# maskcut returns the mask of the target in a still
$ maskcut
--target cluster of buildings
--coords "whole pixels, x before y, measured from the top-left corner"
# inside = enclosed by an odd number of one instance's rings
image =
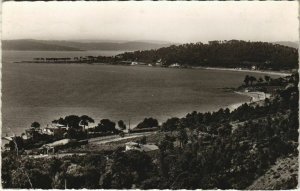
[[[165,63],[164,63],[162,59],[157,60],[156,62],[152,63],[148,63],[137,61],[120,61],[117,63],[121,64],[133,66],[140,65],[151,66],[149,67],[154,66],[155,66],[159,67],[164,66]],[[182,66],[178,63],[174,63],[168,66],[170,68],[179,68]]]
[[[69,127],[61,124],[51,124],[42,129],[40,128],[36,128],[32,127],[28,129],[25,130],[25,136],[27,136],[22,138],[26,139],[33,139],[33,140],[39,135],[44,134],[55,137],[57,139],[61,139],[67,136],[67,131]]]

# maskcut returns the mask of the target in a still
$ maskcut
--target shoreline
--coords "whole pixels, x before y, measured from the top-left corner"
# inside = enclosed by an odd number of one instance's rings
[[[279,71],[265,70],[261,70],[241,69],[230,68],[214,67],[208,67],[196,66],[198,67],[179,68],[176,69],[198,69],[209,70],[226,71],[243,72],[256,73],[261,74],[276,75],[284,77],[293,74],[289,72]],[[69,62],[45,62],[25,61],[12,61],[12,63],[27,64],[25,63],[32,64],[66,64],[75,65],[79,64],[96,65],[104,65],[123,66],[144,66],[149,67],[164,68],[168,68],[172,69],[174,68],[168,67],[151,66],[145,65],[134,65],[120,64],[102,63],[98,63],[78,62],[73,62],[75,61]]]
[[[255,73],[264,74],[275,75],[284,76],[282,77],[286,76],[291,75],[291,73],[285,72],[270,71],[264,70],[258,70],[242,69],[227,68],[213,67],[191,67],[194,69],[198,69],[213,70],[229,71],[242,72],[246,72]]]
[[[209,109],[204,111],[196,110],[197,109],[193,110],[194,111],[202,113],[211,112],[216,112],[221,109],[226,109],[227,107],[230,111],[231,112],[233,111],[242,105],[246,103],[248,104],[257,102],[262,101],[265,99],[264,94],[264,92],[257,92],[259,91],[253,92],[249,92],[233,91],[233,93],[241,95],[244,97],[247,97],[253,100],[252,101],[252,102],[248,99],[249,101],[241,101],[230,104],[229,105],[221,106],[215,109]],[[173,117],[182,118],[186,117],[186,115],[192,112],[192,111],[188,111],[190,112],[182,112],[175,114],[177,115],[170,116],[167,118],[162,119],[164,120],[159,121],[159,124],[162,125],[162,123]],[[270,98],[270,94],[266,94],[266,98]]]
[[[248,104],[252,103],[256,103],[265,100],[265,98],[270,98],[271,94],[266,94],[263,92],[255,91],[257,92],[250,92],[232,91],[236,94],[237,94],[250,98],[250,100],[248,101],[243,101],[231,104],[230,104],[227,106],[223,106],[213,110],[208,110],[201,113],[210,112],[215,112],[219,110],[220,109],[224,109],[228,108],[230,111],[231,112],[233,111],[242,105],[246,103]],[[128,137],[121,138],[119,137],[112,140],[110,139],[107,140],[106,137],[102,137],[90,138],[91,142],[92,143],[97,145],[106,143],[113,142],[125,139],[131,139],[129,138],[140,137],[150,132],[145,132],[146,133],[139,133],[132,135]],[[171,117],[164,118],[163,120],[159,120],[159,125],[161,125],[166,121],[173,117],[169,116]],[[186,113],[177,115],[178,118],[184,118],[189,112]],[[7,144],[7,141],[1,138],[1,146],[2,148],[6,142]],[[136,126],[138,123],[136,124],[132,124],[132,126]],[[157,131],[154,131],[149,133],[151,134],[155,132]],[[199,112],[201,111],[196,111]],[[177,116],[172,116],[175,117]],[[101,140],[96,140],[99,139]]]
[[[257,102],[265,100],[266,98],[270,98],[271,94],[267,94],[263,92],[255,91],[257,92],[248,92],[234,91],[234,93],[241,95],[246,96],[250,98],[250,100],[246,102],[240,102],[233,104],[229,105],[228,107],[230,111],[233,111],[242,105],[246,103],[248,104]]]
[[[202,112],[202,113],[207,112],[213,112],[217,111],[222,108],[224,109],[228,108],[231,112],[237,108],[245,103],[250,103],[250,98],[252,98],[254,102],[264,100],[261,98],[258,99],[260,100],[256,100],[257,94],[258,93],[261,95],[262,92],[256,92],[257,93],[251,92],[242,92],[230,91],[233,93],[242,95],[241,99],[237,98],[236,99],[232,99],[232,102],[227,103],[223,105],[215,104],[214,103],[214,107],[207,108],[203,107],[203,110],[201,110],[201,106],[198,108],[193,109],[186,112],[179,111],[175,111],[172,115],[168,116],[164,115],[158,117],[159,123],[160,124],[173,117],[177,117],[180,118],[184,117],[189,113],[193,111]],[[218,70],[230,70],[244,72],[245,70],[226,69],[216,68],[207,68],[205,69]],[[131,124],[134,128],[137,124],[143,120],[143,118],[151,117],[153,117],[149,115],[142,118],[136,122]],[[21,135],[22,132],[23,134],[23,130],[19,132],[20,131],[13,128],[17,135]],[[113,65],[104,63],[103,64],[99,64],[99,65],[118,66],[116,67],[121,66],[121,65]],[[137,65],[133,67],[149,67],[147,66],[142,66]],[[12,133],[7,131],[6,133],[9,135],[13,134]],[[251,71],[254,72],[260,72],[258,71]],[[168,68],[162,68],[165,69],[170,69]],[[78,65],[76,64],[74,63],[74,65]],[[4,131],[2,130],[2,132],[6,132]],[[125,66],[122,65],[124,68]]]

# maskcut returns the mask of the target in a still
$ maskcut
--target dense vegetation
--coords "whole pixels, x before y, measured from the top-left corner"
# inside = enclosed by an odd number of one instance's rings
[[[298,156],[298,131],[299,123],[298,118],[299,110],[298,73],[281,79],[284,80],[269,79],[259,83],[246,85],[255,88],[265,88],[269,91],[273,87],[273,96],[261,103],[245,104],[233,111],[225,108],[215,112],[200,113],[195,111],[182,118],[172,118],[163,123],[161,129],[165,136],[159,143],[159,151],[153,154],[136,151],[123,152],[121,148],[113,151],[99,154],[91,154],[84,156],[76,156],[61,158],[32,159],[28,157],[17,157],[11,153],[4,153],[2,161],[2,180],[4,188],[83,188],[128,189],[132,188],[149,189],[238,189],[245,189],[257,178],[261,175],[275,162],[277,158],[292,155]],[[297,177],[294,177],[285,189],[295,188],[297,184]],[[97,125],[110,124],[111,128],[114,124],[106,120]],[[142,123],[148,124],[149,118]]]
[[[236,40],[230,40],[228,41],[211,41],[207,44],[200,43],[194,43],[178,45],[173,45],[166,47],[162,45],[158,46],[157,49],[145,50],[141,48],[137,51],[131,52],[127,52],[114,56],[84,56],[69,58],[71,57],[53,58],[35,58],[30,61],[23,61],[21,62],[40,63],[86,63],[90,64],[95,63],[105,63],[121,65],[144,65],[148,64],[151,66],[155,65],[165,67],[179,67],[183,68],[190,67],[218,67],[246,69],[273,70],[292,70],[298,68],[298,49],[277,44],[262,42],[255,42]],[[74,45],[79,43],[70,42],[69,45]],[[47,45],[54,46],[51,43]],[[84,43],[80,43],[78,44],[84,45]]]
[[[136,128],[140,129],[141,128],[149,128],[158,127],[159,125],[158,121],[157,120],[150,117],[151,118],[146,118],[141,122],[138,124]]]
[[[168,66],[175,63],[179,63],[180,65],[193,66],[225,67],[244,67],[249,68],[254,65],[261,69],[268,69],[277,70],[298,68],[298,53],[297,49],[280,45],[276,45],[264,42],[250,42],[234,40],[228,41],[211,41],[207,44],[200,43],[192,44],[194,43],[167,47],[154,50],[141,51],[129,52],[119,55],[123,60],[139,61],[141,62],[154,63],[161,59],[164,66]]]
[[[22,154],[25,149],[32,149],[39,148],[45,144],[49,143],[63,139],[83,140],[91,138],[112,135],[117,135],[124,136],[124,130],[126,130],[126,124],[121,120],[118,121],[118,126],[116,126],[116,123],[108,119],[101,119],[99,123],[95,126],[89,126],[90,124],[96,122],[92,118],[86,115],[79,116],[75,115],[70,115],[63,118],[61,117],[52,121],[53,126],[56,128],[56,132],[59,131],[58,133],[54,134],[43,133],[38,122],[33,122],[30,129],[25,129],[26,133],[22,133],[22,135],[13,137],[13,139],[3,146],[11,151],[17,151],[17,153]],[[158,129],[159,125],[157,119],[150,118],[146,118],[141,122],[133,129],[129,130],[132,133],[137,132],[135,131],[142,132],[149,131],[150,127],[153,131]],[[28,137],[24,139],[25,134]],[[46,129],[49,127],[47,125]]]

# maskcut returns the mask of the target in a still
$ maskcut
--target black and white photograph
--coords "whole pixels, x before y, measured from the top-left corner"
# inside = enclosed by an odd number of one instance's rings
[[[1,24],[1,189],[76,189],[177,190],[181,189],[190,190],[293,190],[298,188],[299,152],[299,86],[299,1],[104,1],[94,2],[86,1],[24,2],[6,1],[2,3]]]

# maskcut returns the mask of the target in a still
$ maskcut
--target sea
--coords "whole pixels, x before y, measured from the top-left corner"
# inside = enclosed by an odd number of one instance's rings
[[[86,64],[48,64],[26,63],[14,63],[20,61],[31,60],[35,57],[62,57],[85,56],[108,56],[120,54],[125,51],[2,51],[2,136],[15,134],[19,135],[31,126],[32,122],[37,121],[44,127],[55,119],[69,115],[88,115],[96,121],[89,126],[96,126],[102,119],[109,119],[115,122],[122,120],[133,128],[145,118],[150,117],[156,118],[161,123],[172,117],[183,117],[188,113],[194,111],[204,112],[213,111],[239,103],[249,101],[248,97],[229,91],[228,88],[235,88],[241,85],[247,72],[226,71],[218,70],[164,68],[157,67],[141,66],[90,65]],[[259,77],[265,74],[249,74]]]

